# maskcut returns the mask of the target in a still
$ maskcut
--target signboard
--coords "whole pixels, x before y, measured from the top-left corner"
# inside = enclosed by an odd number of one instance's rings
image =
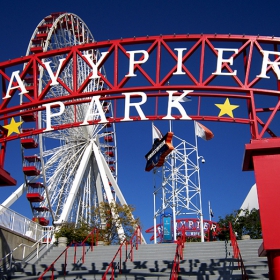
[[[168,241],[172,241],[172,233],[171,220],[171,216],[165,216],[167,217],[163,217],[163,240],[164,242]]]
[[[147,161],[145,171],[149,171],[153,169],[155,167],[159,167],[163,165],[165,158],[174,148],[171,142],[172,140],[173,134],[172,132],[168,132],[164,137],[160,139],[156,139],[151,150],[145,155],[145,157]]]

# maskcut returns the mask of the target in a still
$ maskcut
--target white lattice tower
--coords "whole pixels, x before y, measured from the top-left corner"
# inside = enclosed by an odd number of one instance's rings
[[[154,169],[155,180],[160,182],[155,182],[154,199],[154,237],[156,237],[156,230],[157,220],[161,215],[168,214],[172,214],[173,224],[173,237],[176,241],[176,219],[179,217],[196,217],[200,219],[201,237],[201,241],[204,242],[203,225],[203,218],[201,196],[199,160],[204,158],[198,155],[197,141],[194,145],[174,135],[173,138],[173,142],[174,150],[168,155],[162,168]],[[156,244],[156,238],[154,238],[155,242]]]

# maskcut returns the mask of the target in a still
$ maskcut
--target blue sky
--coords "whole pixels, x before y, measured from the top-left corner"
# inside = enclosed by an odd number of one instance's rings
[[[151,0],[139,1],[116,1],[111,0],[93,1],[52,1],[35,1],[31,0],[21,1],[10,0],[1,5],[0,14],[1,37],[0,46],[0,61],[5,61],[9,59],[24,56],[31,36],[38,23],[46,16],[53,12],[71,12],[81,17],[88,26],[97,41],[102,41],[110,39],[127,38],[135,36],[181,34],[199,34],[203,33],[260,35],[267,36],[280,36],[279,12],[280,2],[276,1],[205,1],[190,1],[186,0],[160,1]],[[212,130],[215,136],[213,140],[207,142],[198,138],[199,152],[206,159],[206,163],[201,166],[201,185],[204,217],[208,219],[208,201],[210,201],[215,215],[214,220],[240,207],[246,195],[255,181],[253,172],[242,172],[242,164],[245,144],[249,143],[250,139],[249,127],[246,125],[208,122],[205,125]],[[128,203],[136,206],[136,216],[139,216],[145,230],[153,225],[153,181],[152,174],[144,171],[145,165],[145,154],[151,149],[151,123],[145,122],[123,123],[117,125],[119,177],[118,182]],[[9,144],[5,167],[18,181],[18,186],[22,183],[21,160],[19,142]],[[182,138],[194,143],[194,132],[191,126],[185,122],[174,122],[174,133]],[[22,200],[13,206],[15,210],[24,215],[31,215],[26,202]],[[4,187],[0,189],[2,201],[14,191],[16,187]],[[168,132],[168,123],[162,121],[156,123],[163,133]]]

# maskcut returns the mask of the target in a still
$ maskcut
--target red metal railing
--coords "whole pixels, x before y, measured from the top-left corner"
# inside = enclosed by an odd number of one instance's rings
[[[118,262],[118,266],[119,274],[123,273],[122,272],[122,268],[121,266],[122,260],[122,249],[124,245],[125,247],[125,263],[129,258],[131,262],[132,260],[133,262],[133,250],[134,246],[138,251],[138,245],[141,244],[141,231],[140,226],[138,226],[130,240],[130,241],[125,240],[120,244],[119,248],[105,272],[102,278],[102,280],[107,280],[107,274],[110,280],[111,280],[115,279],[116,263],[117,257],[119,257]]]
[[[183,260],[183,251],[186,239],[185,230],[182,231],[182,236],[177,238],[176,244],[177,243],[175,255],[171,272],[170,280],[176,280],[178,279],[178,275],[180,271],[180,261]]]
[[[55,264],[58,260],[64,256],[64,267],[63,271],[64,277],[66,274],[67,263],[68,253],[68,249],[74,246],[74,258],[73,263],[76,264],[77,260],[77,251],[78,243],[74,241],[72,242],[71,242],[69,246],[66,247],[63,251],[54,261],[40,276],[37,280],[41,280],[43,279],[45,274],[49,271],[51,271],[51,278],[49,279],[53,280],[54,279],[54,275],[55,267],[54,269]],[[96,244],[94,245],[98,245],[98,229],[93,229],[88,235],[83,241],[83,242],[79,244],[79,247],[83,246],[82,250],[82,254],[81,259],[83,264],[84,263],[85,257],[85,244],[90,242],[90,247],[92,252],[93,251],[94,243]]]
[[[238,261],[238,267],[241,271],[242,275],[242,280],[246,280],[250,278],[247,275],[244,264],[242,258],[241,254],[237,241],[236,236],[233,230],[232,225],[230,222],[229,224],[230,238],[231,244],[233,248],[233,255]]]

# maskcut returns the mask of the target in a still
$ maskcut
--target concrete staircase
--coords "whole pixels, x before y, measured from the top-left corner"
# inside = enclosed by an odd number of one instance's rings
[[[181,279],[214,279],[242,279],[241,272],[238,268],[238,262],[233,257],[231,243],[219,242],[206,242],[204,243],[187,243],[185,248],[184,259],[181,263],[181,271],[180,273]],[[241,252],[242,258],[244,262],[249,279],[268,279],[268,267],[266,258],[258,258],[258,249],[263,240],[246,240],[238,242]]]
[[[239,249],[240,249],[243,261],[245,265],[247,274],[249,275],[249,279],[269,279],[268,274],[268,267],[267,258],[265,257],[258,257],[258,250],[261,244],[262,244],[262,240],[238,240]]]
[[[237,261],[232,258],[232,249],[230,244],[220,241],[200,243],[197,242],[187,243],[184,250],[184,260],[181,261],[179,279],[205,279],[209,280],[214,279],[241,279],[241,273],[238,269]],[[169,279],[176,248],[176,244],[152,244],[148,245],[140,245],[138,251],[134,250],[134,258],[133,262],[130,261],[124,262],[125,256],[125,252],[122,253],[122,274],[116,279],[135,279],[162,280]],[[68,251],[67,275],[63,276],[64,261],[64,257],[60,258],[55,264],[55,279],[82,279],[87,280],[96,279],[101,279],[113,257],[120,246],[98,246],[91,252],[90,247],[86,247],[85,261],[82,264],[82,247],[79,247],[77,253],[77,263],[73,264],[74,256],[74,248],[70,248]],[[39,260],[32,258],[16,265],[9,277],[0,279],[18,279],[25,280],[38,279],[38,277],[57,257],[62,252],[64,248],[52,246]],[[244,259],[246,268],[249,275],[249,279],[268,279],[267,273],[268,269],[266,259],[257,257],[257,250],[262,241],[260,240],[247,240],[245,241],[239,241],[241,253]],[[49,271],[44,279],[50,279],[50,273]],[[106,279],[110,279],[109,273]],[[115,260],[118,262],[119,258]]]

